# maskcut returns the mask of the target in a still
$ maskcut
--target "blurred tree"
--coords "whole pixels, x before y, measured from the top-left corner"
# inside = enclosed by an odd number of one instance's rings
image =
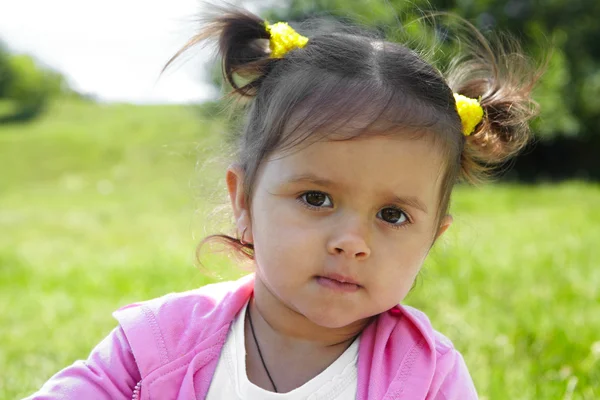
[[[0,40],[0,98],[4,97],[9,83],[12,77],[11,69],[9,63],[9,55],[5,44]]]
[[[59,73],[39,66],[31,56],[25,55],[11,55],[4,44],[0,40],[0,123],[30,120],[38,115],[43,109],[51,97],[71,92],[64,77]]]
[[[535,131],[542,137],[568,136],[595,137],[600,136],[600,27],[600,0],[472,0],[384,0],[378,1],[356,0],[290,0],[286,5],[271,10],[268,14],[270,20],[291,20],[300,21],[310,17],[330,15],[347,19],[369,26],[382,32],[392,39],[398,36],[398,32],[410,33],[411,29],[420,30],[416,25],[402,25],[399,21],[411,21],[429,11],[450,11],[467,19],[484,32],[505,31],[516,37],[522,44],[526,52],[539,60],[548,52],[552,54],[547,71],[538,88],[536,98],[542,107],[542,116],[535,123]]]

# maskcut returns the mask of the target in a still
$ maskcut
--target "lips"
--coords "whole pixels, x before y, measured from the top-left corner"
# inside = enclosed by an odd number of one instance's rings
[[[358,282],[351,278],[338,274],[328,274],[324,276],[319,276],[315,278],[318,284],[333,291],[350,293],[348,292],[354,292],[360,289],[361,287]]]
[[[323,276],[322,277],[343,283],[347,283],[356,285],[360,286],[360,284],[355,280],[350,277],[335,273],[331,273],[333,274],[327,274]]]

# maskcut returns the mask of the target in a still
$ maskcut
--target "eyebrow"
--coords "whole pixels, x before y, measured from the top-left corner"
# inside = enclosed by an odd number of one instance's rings
[[[295,175],[286,180],[285,184],[304,183],[310,183],[326,187],[333,187],[340,186],[334,182],[325,178],[320,177],[310,173]],[[407,196],[403,197],[395,195],[392,195],[391,200],[392,203],[397,203],[407,205],[418,209],[424,212],[424,213],[428,213],[428,210],[426,206],[418,197],[414,196]]]
[[[414,196],[410,196],[404,197],[394,196],[393,201],[401,204],[405,204],[411,206],[420,210],[424,212],[424,213],[428,213],[427,207],[425,205],[419,198]]]
[[[316,184],[322,186],[339,186],[335,182],[315,175],[310,173],[306,173],[308,174],[295,175],[287,179],[285,183],[289,184],[298,183],[303,183],[303,182]]]

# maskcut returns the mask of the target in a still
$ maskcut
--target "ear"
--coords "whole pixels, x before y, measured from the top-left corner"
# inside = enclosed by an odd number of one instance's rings
[[[226,174],[226,181],[229,195],[233,211],[235,222],[238,232],[242,232],[246,231],[243,239],[248,242],[252,242],[252,233],[250,213],[248,207],[245,196],[244,181],[244,173],[238,165],[232,165],[228,167]]]
[[[452,216],[448,214],[449,215],[446,215],[441,219],[439,227],[437,232],[436,233],[434,242],[449,228],[453,221],[453,220]]]

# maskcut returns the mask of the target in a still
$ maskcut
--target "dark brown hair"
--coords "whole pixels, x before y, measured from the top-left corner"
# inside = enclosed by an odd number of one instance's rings
[[[237,162],[244,172],[247,205],[251,203],[254,184],[261,163],[276,152],[325,138],[333,140],[346,140],[369,134],[387,135],[412,132],[416,138],[426,136],[439,145],[445,160],[438,213],[439,219],[448,212],[452,187],[461,179],[471,182],[481,181],[493,166],[505,161],[519,152],[529,139],[528,120],[535,115],[536,107],[529,94],[541,73],[518,51],[512,51],[515,45],[492,48],[476,29],[465,22],[473,36],[465,51],[454,59],[447,73],[443,74],[407,46],[383,40],[369,32],[339,23],[328,24],[329,29],[314,29],[315,24],[307,23],[299,27],[299,32],[310,39],[304,48],[292,50],[281,59],[271,58],[268,45],[269,36],[262,19],[243,9],[231,8],[217,9],[219,13],[170,60],[165,67],[190,48],[211,39],[217,39],[224,79],[232,88],[231,95],[248,99],[246,120],[238,141]],[[484,111],[484,119],[468,138],[463,135],[452,92],[479,99]],[[213,235],[207,239],[219,239],[253,259],[253,246],[226,235]],[[303,30],[302,26],[312,26],[311,30]]]

